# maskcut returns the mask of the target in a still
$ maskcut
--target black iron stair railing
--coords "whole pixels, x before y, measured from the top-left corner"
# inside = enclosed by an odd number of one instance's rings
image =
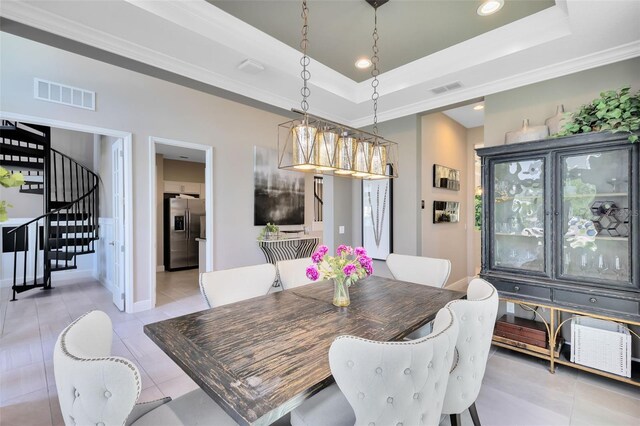
[[[43,183],[38,183],[44,194],[46,213],[9,231],[7,235],[12,235],[14,244],[13,300],[16,300],[16,294],[35,288],[41,287],[47,290],[51,288],[51,272],[77,268],[77,256],[95,252],[95,243],[98,233],[97,221],[99,205],[99,177],[93,172],[66,155],[50,147],[44,160]],[[29,257],[33,257],[33,270],[31,275],[28,270]],[[43,268],[39,268],[38,258],[43,262]],[[31,248],[29,236],[34,236]],[[42,250],[42,258],[38,255]],[[29,181],[29,174],[25,180]]]

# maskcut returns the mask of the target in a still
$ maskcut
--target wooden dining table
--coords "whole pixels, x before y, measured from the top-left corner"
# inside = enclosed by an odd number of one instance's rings
[[[373,275],[350,286],[351,305],[341,309],[332,304],[333,284],[328,280],[146,325],[143,331],[240,425],[265,425],[273,422],[298,406],[306,399],[333,382],[328,357],[329,346],[339,335],[352,335],[378,341],[392,341],[401,339],[434,319],[438,311],[451,301],[464,297],[464,293],[389,279]]]

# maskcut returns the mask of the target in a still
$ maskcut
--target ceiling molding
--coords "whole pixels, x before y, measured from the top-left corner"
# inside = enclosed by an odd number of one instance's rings
[[[559,77],[640,56],[640,41],[635,41],[627,44],[549,66],[539,68],[481,85],[462,89],[442,95],[437,98],[415,103],[398,108],[378,113],[378,121],[382,122],[409,115],[422,113],[445,106],[512,89]],[[350,126],[357,128],[370,125],[373,119],[373,115],[351,121]]]

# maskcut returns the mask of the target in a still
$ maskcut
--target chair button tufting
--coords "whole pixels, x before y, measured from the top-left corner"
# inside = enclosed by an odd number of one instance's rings
[[[77,390],[76,389],[74,394],[77,399],[80,395],[79,391]]]
[[[467,399],[467,394],[464,393],[461,395],[462,399]]]
[[[364,395],[365,396],[363,392],[359,392],[358,395],[358,399],[364,399]]]
[[[474,361],[475,360],[475,356],[471,356],[470,359],[470,361]]]
[[[352,368],[354,366],[354,362],[350,360],[347,362],[347,366],[350,368]]]
[[[460,318],[464,321],[466,321],[467,318],[466,315],[464,315]]]
[[[413,399],[416,400],[418,400],[420,398],[420,394],[418,393],[414,393],[413,395]]]
[[[428,367],[428,368],[432,369],[430,368],[433,368],[433,362],[429,362]]]
[[[406,368],[404,371],[404,374],[407,375],[411,374],[411,370],[410,368]]]
[[[106,398],[110,398],[112,396],[111,392],[107,390],[107,391],[104,392],[104,395]]]
[[[377,367],[379,368],[375,368],[377,369],[375,370],[377,374],[382,374],[382,369],[381,367]]]
[[[392,404],[394,399],[392,398],[394,397],[388,397],[387,399],[387,403]]]
[[[471,342],[471,337],[467,337],[466,340],[467,343]]]
[[[462,376],[457,376],[457,380],[460,381],[462,380]]]

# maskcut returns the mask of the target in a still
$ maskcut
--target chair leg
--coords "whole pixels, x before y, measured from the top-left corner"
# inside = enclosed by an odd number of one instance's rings
[[[450,414],[450,420],[451,426],[462,426],[461,418],[460,414]]]
[[[474,402],[469,408],[469,412],[471,416],[473,423],[474,426],[481,426],[480,420],[478,415],[476,407]]]

